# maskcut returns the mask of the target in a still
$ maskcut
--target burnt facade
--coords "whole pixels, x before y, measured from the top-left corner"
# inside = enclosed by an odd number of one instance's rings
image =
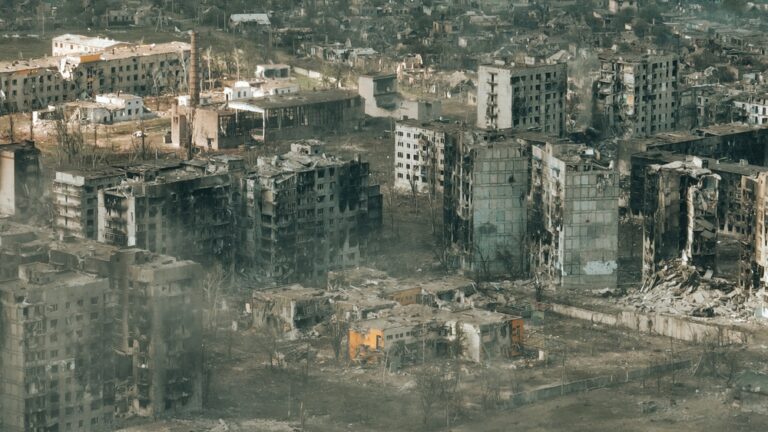
[[[25,141],[20,143],[0,144],[0,214],[11,215],[20,218],[29,218],[35,215],[41,208],[42,185],[40,161],[41,153],[33,141]]]
[[[255,266],[263,276],[282,282],[299,281],[317,281],[323,279],[328,270],[356,266],[366,251],[369,239],[382,224],[382,196],[377,185],[371,183],[368,163],[358,160],[345,161],[322,154],[322,142],[306,141],[292,144],[290,152],[273,158],[260,158],[255,172],[248,175],[245,180],[242,232],[243,245],[240,249],[242,265]]]
[[[446,178],[444,198],[445,243],[450,246],[458,267],[467,271],[473,271],[486,276],[501,273],[526,274],[528,270],[528,252],[526,243],[527,215],[527,197],[530,180],[530,146],[513,140],[466,132],[455,149],[446,159]]]
[[[653,165],[647,168],[645,189],[643,235],[643,276],[644,280],[650,277],[658,270],[657,266],[663,261],[680,258],[685,262],[689,262],[697,267],[715,269],[717,253],[718,215],[718,196],[720,176],[705,168],[708,162],[695,158],[686,162],[673,162],[663,165]]]
[[[98,200],[99,217],[98,226],[98,241],[122,247],[136,247],[200,262],[208,262],[212,259],[227,261],[232,259],[234,215],[231,210],[232,186],[229,174],[202,174],[181,169],[167,172],[151,180],[128,180],[115,187],[99,191]]]
[[[2,260],[0,286],[0,343],[2,347],[0,377],[4,384],[0,392],[0,427],[4,431],[59,430],[107,431],[115,428],[114,417],[124,415],[157,416],[172,412],[187,412],[201,409],[202,392],[201,311],[200,265],[135,249],[119,251],[113,247],[89,241],[50,242],[51,232],[16,224],[4,224],[0,229],[0,240]]]
[[[532,145],[531,186],[528,225],[528,241],[530,245],[532,269],[563,286],[596,286],[613,287],[617,284],[618,264],[618,209],[619,189],[618,174],[606,163],[600,161],[599,156],[593,149],[573,144],[554,144],[548,143],[543,146]]]

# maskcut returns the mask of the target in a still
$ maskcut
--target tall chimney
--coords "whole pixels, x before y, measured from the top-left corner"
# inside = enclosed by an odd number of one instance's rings
[[[190,31],[191,41],[191,51],[190,55],[189,78],[190,104],[191,107],[197,107],[200,100],[200,92],[198,76],[198,59],[197,36],[195,31]]]

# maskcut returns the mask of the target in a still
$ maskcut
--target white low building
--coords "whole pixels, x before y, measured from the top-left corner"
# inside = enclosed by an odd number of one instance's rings
[[[768,98],[764,97],[758,98],[750,98],[747,100],[740,100],[734,101],[735,107],[743,110],[747,118],[747,123],[757,125],[768,124]]]
[[[117,47],[130,46],[131,44],[106,38],[85,36],[72,34],[65,34],[52,38],[52,56],[58,56],[76,54],[93,53],[102,52]]]
[[[238,81],[234,85],[225,87],[224,89],[225,101],[241,100],[268,96],[289,94],[294,93],[298,93],[300,89],[299,84],[292,80],[280,79],[278,80],[260,80],[252,82]]]
[[[109,124],[126,121],[133,121],[141,119],[145,113],[143,101],[141,97],[129,94],[107,94],[96,96],[95,101],[79,101],[70,103],[66,105],[69,110],[73,111],[74,118],[86,123],[95,124]]]
[[[395,169],[394,188],[405,192],[428,193],[442,193],[444,188],[445,174],[445,150],[452,145],[457,133],[455,125],[437,122],[423,123],[413,120],[397,121],[395,132],[395,143],[394,153]]]

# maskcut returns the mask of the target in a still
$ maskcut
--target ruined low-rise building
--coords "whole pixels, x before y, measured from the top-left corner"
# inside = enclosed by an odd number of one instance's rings
[[[320,133],[341,132],[355,129],[363,119],[363,107],[361,99],[353,92],[338,90],[303,92],[294,92],[291,86],[290,91],[256,97],[253,93],[257,90],[248,88],[249,97],[230,98],[224,107],[210,105],[197,107],[175,105],[171,111],[171,129],[172,143],[177,146],[184,147],[191,141],[192,146],[210,150],[233,148],[258,142],[268,142],[285,139],[299,139],[315,137]]]
[[[532,267],[535,271],[564,286],[594,286],[615,287],[617,282],[619,180],[617,173],[607,164],[601,163],[595,150],[582,145],[548,143],[543,146],[532,146],[532,162],[530,202],[528,220],[528,240]]]
[[[440,118],[442,106],[439,100],[409,100],[399,93],[396,74],[374,74],[372,75],[361,75],[358,80],[358,91],[364,102],[365,114],[374,117],[382,117],[400,120],[412,119],[422,122],[428,122]]]
[[[378,318],[356,322],[348,330],[348,356],[351,361],[362,363],[373,363],[386,360],[388,367],[396,368],[401,365],[438,357],[459,358],[475,362],[481,362],[497,358],[507,358],[522,353],[524,336],[522,318],[494,312],[472,309],[453,312],[434,309],[427,306],[413,305],[393,309]]]
[[[43,192],[41,167],[40,165],[41,153],[33,141],[25,141],[18,143],[0,144],[0,214],[15,216],[20,219],[28,219],[36,215],[41,208],[40,201]]]
[[[292,285],[265,290],[257,291],[253,293],[251,306],[253,315],[254,326],[268,328],[274,330],[277,334],[291,339],[297,337],[300,331],[309,331],[316,325],[321,323],[330,318],[333,313],[331,302],[329,297],[325,295],[325,291],[320,289],[306,288],[299,285]]]
[[[253,266],[261,275],[280,281],[323,281],[328,270],[356,266],[367,249],[369,239],[382,224],[382,196],[377,185],[371,183],[369,164],[359,159],[346,161],[323,154],[321,142],[312,140],[291,144],[291,152],[270,158],[259,157],[257,169],[245,178],[241,257],[243,265]]]

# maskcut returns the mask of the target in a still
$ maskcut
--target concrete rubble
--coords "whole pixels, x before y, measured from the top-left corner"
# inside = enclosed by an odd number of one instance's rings
[[[706,317],[722,316],[737,319],[746,319],[754,314],[756,304],[754,297],[751,297],[735,284],[729,280],[712,276],[712,271],[703,272],[679,259],[664,261],[658,270],[637,290],[620,299],[621,303],[645,312],[659,312]]]

